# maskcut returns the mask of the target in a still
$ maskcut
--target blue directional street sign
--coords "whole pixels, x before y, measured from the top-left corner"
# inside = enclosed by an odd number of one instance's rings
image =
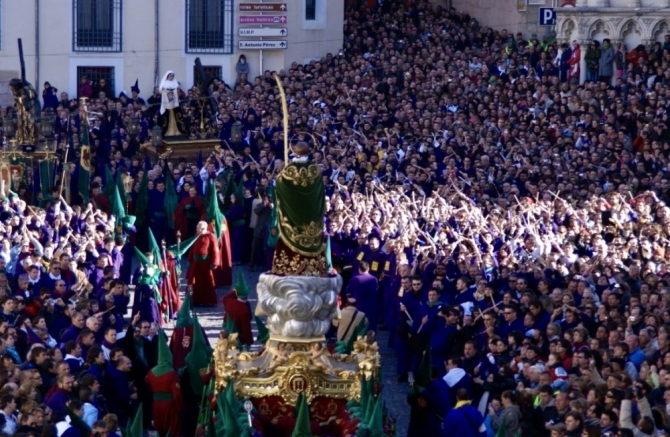
[[[556,12],[554,8],[550,8],[539,8],[539,26],[556,26]]]

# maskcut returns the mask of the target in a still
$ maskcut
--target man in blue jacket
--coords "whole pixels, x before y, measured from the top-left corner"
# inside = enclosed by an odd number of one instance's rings
[[[432,364],[438,378],[442,378],[446,373],[446,369],[444,364],[452,353],[455,338],[458,334],[458,324],[459,313],[458,309],[442,306],[437,315],[433,320],[430,341]]]
[[[471,401],[467,389],[462,388],[457,391],[456,396],[457,403],[453,409],[448,413],[443,422],[440,437],[449,437],[453,436],[464,437],[482,437],[486,436],[486,429],[483,416],[476,408],[471,405]]]
[[[358,275],[352,278],[349,283],[347,289],[347,295],[353,296],[357,302],[357,308],[367,316],[369,322],[368,329],[373,331],[377,331],[377,324],[379,316],[379,304],[378,279],[369,273],[370,265],[365,261],[361,261],[358,265]]]
[[[515,331],[525,332],[523,322],[522,320],[518,318],[517,308],[514,304],[509,304],[504,307],[502,314],[503,316],[503,320],[499,327],[499,331],[501,338],[506,339],[509,335],[511,333]]]

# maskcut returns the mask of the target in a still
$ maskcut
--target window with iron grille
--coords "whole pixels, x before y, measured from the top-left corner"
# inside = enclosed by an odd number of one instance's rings
[[[120,52],[122,48],[122,0],[73,0],[73,51],[100,52]]]
[[[91,84],[94,92],[93,98],[98,98],[97,91],[104,90],[106,93],[108,98],[113,98],[116,96],[115,87],[115,71],[114,67],[79,66],[77,69],[77,87],[80,86],[82,77],[86,77],[87,81]],[[100,82],[101,78],[105,80],[107,84],[104,89],[100,89]]]
[[[221,79],[222,75],[222,66],[203,66],[204,73],[207,78],[216,78]],[[203,79],[200,75],[198,68],[195,65],[193,68],[194,86],[200,86]]]
[[[233,7],[233,0],[186,0],[186,53],[232,53]]]
[[[306,0],[305,3],[305,20],[316,20],[316,0]]]

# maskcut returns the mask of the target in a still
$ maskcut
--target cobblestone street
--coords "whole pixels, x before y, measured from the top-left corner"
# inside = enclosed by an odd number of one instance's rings
[[[406,400],[408,388],[407,383],[399,384],[396,380],[396,358],[395,351],[387,347],[389,332],[383,331],[378,333],[378,342],[382,359],[382,376],[384,401],[390,413],[397,421],[397,436],[406,436],[409,419],[409,410]],[[199,321],[204,328],[211,344],[215,345],[218,338],[218,333],[222,324],[223,310],[221,302],[223,297],[231,288],[217,289],[218,305],[214,308],[196,308]],[[257,302],[256,287],[260,272],[249,272],[246,267],[234,267],[233,278],[237,277],[238,269],[242,268],[245,279],[251,291],[249,301],[253,311]],[[171,335],[172,324],[166,328],[167,335]],[[257,334],[257,329],[253,326],[254,338]]]

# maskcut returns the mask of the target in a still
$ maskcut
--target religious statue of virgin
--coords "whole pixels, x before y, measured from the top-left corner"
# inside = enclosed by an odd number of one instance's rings
[[[159,124],[163,130],[164,136],[177,136],[186,132],[180,107],[179,96],[180,84],[176,79],[173,71],[168,71],[163,78],[159,86],[159,90],[161,94],[161,103]]]

